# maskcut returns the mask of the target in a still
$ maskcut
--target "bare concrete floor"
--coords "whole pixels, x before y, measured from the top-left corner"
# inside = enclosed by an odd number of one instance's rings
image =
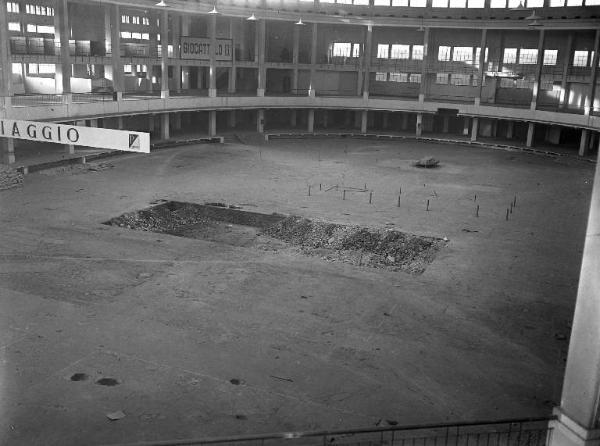
[[[391,143],[362,140],[302,141],[193,146],[110,159],[113,168],[96,171],[50,172],[28,175],[22,189],[0,192],[0,445],[67,445],[98,444],[278,431],[367,427],[396,420],[399,424],[548,415],[558,401],[576,290],[594,166],[584,162],[478,148],[409,142]],[[422,275],[417,276],[307,258],[292,250],[272,252],[102,225],[108,218],[149,206],[154,199],[238,204],[251,211],[297,214],[327,221],[393,228],[412,233],[448,237],[449,243]],[[439,170],[420,170],[411,166],[412,161],[429,154],[442,160]],[[374,192],[371,206],[366,193],[348,192],[345,201],[331,185],[365,186]],[[504,215],[516,193],[517,206],[507,222]],[[121,410],[126,418],[110,422],[105,414]],[[116,378],[116,386],[97,385],[99,378]],[[85,373],[88,379],[71,381],[74,373]],[[400,186],[402,190],[401,208],[396,206]]]

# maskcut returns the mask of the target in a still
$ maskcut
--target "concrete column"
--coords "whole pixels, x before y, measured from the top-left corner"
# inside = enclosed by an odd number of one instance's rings
[[[258,41],[258,83],[257,96],[265,96],[266,80],[266,68],[265,64],[266,42],[266,20],[261,20],[257,22],[257,33],[256,33]]]
[[[91,119],[89,120],[89,124],[88,126],[93,128],[97,128],[98,126],[98,119]]]
[[[581,132],[580,144],[579,149],[579,156],[588,156],[589,152],[589,130],[585,129],[582,129]]]
[[[316,96],[316,88],[315,84],[316,76],[317,50],[317,42],[318,30],[317,23],[313,23],[312,29],[311,44],[310,74],[309,83],[309,88],[308,95],[312,97]]]
[[[430,29],[428,26],[424,31],[423,42],[423,59],[421,65],[421,81],[419,95],[419,102],[424,102],[425,97],[427,90],[427,86],[428,82],[427,77],[427,67],[430,63],[430,59],[428,47],[429,47]]]
[[[531,121],[528,126],[526,145],[528,147],[532,147],[533,145],[534,136],[535,128],[535,124]]]
[[[470,121],[470,117],[466,117],[465,115],[463,122],[463,133],[462,131],[463,136],[467,136],[469,135]]]
[[[491,122],[491,135],[489,136],[495,137],[493,138],[497,137],[498,124],[498,120],[494,119]]]
[[[232,47],[232,53],[231,66],[228,73],[228,93],[233,95],[236,91],[236,87],[237,73],[235,53],[235,46]],[[229,37],[234,45],[236,40],[235,23],[241,19],[230,17],[229,24]]]
[[[508,139],[512,139],[514,136],[514,121],[508,121],[507,123],[507,127],[506,138]]]
[[[180,45],[181,25],[181,18],[180,14],[174,13],[172,16],[172,37],[173,55],[173,59],[175,63],[172,65],[173,75],[173,87],[176,92],[181,92],[182,80],[180,60],[180,50],[179,43]]]
[[[476,141],[478,136],[479,130],[479,117],[475,117],[471,119],[473,120],[472,121],[471,138],[469,139],[473,142]]]
[[[326,110],[322,110],[323,124],[323,128],[327,129],[328,127],[328,110],[324,109]]]
[[[106,4],[105,7],[109,12],[110,31],[112,80],[116,99],[121,101],[124,88],[124,79],[123,66],[121,56],[120,25],[120,6],[117,4]]]
[[[370,76],[371,64],[373,41],[373,34],[372,25],[367,25],[366,37],[364,46],[365,50],[364,59],[363,89],[363,98],[367,100],[369,96]]]
[[[63,99],[67,102],[71,102],[71,88],[70,84],[71,74],[71,65],[69,45],[70,33],[68,7],[67,0],[55,0],[55,14],[54,18],[55,34],[55,44],[60,47],[59,58],[59,63],[55,65],[55,86],[56,92],[63,95]]]
[[[12,71],[10,49],[10,43],[9,39],[7,6],[4,0],[0,5],[0,110],[4,104],[5,108],[10,106],[10,97],[13,93],[12,82]],[[7,138],[0,138],[3,153],[8,153],[6,148],[10,143],[3,142]],[[14,162],[14,152],[12,158],[12,162]],[[13,146],[14,148],[14,142],[12,142]]]
[[[571,58],[573,50],[573,32],[568,32],[566,48],[565,53],[567,55],[562,57],[563,61],[563,67],[561,81],[561,88],[559,100],[559,108],[563,109],[567,105],[568,95],[568,81],[567,83],[569,66],[571,62]]]
[[[148,126],[148,132],[150,133],[154,133],[155,131],[155,116],[153,115],[149,115]],[[121,118],[120,123],[121,125],[122,123],[122,117],[119,118]],[[122,128],[122,126],[118,127],[121,128]]]
[[[181,66],[181,88],[184,90],[191,89],[189,76],[190,70],[190,66]],[[186,15],[181,17],[181,36],[189,36],[190,16]]]
[[[481,35],[480,53],[478,71],[478,87],[474,102],[476,106],[479,106],[481,102],[483,84],[485,69],[485,49],[487,45],[487,28],[483,28]]]
[[[389,126],[389,113],[387,112],[383,112],[382,121],[382,126],[385,131]]]
[[[257,132],[262,133],[264,133],[265,117],[265,113],[264,109],[259,109],[257,113]]]
[[[367,133],[368,125],[368,110],[362,110],[361,113],[361,133]]]
[[[402,113],[401,129],[404,131],[408,130],[408,113]]]
[[[539,93],[542,71],[543,63],[544,41],[545,31],[542,27],[539,32],[538,49],[535,78],[532,94],[532,100],[530,106],[531,111],[537,109],[537,101]]]
[[[216,126],[217,122],[217,114],[216,110],[210,110],[209,113],[209,118],[208,133],[209,137],[213,137],[216,136],[217,130]]]
[[[230,110],[228,113],[228,127],[231,128],[235,128],[236,126],[236,110]]]
[[[216,80],[217,75],[216,58],[216,49],[217,45],[216,30],[217,14],[211,14],[208,19],[208,32],[210,41],[209,82],[208,97],[217,97]]]
[[[449,133],[449,116],[447,115],[443,115],[442,118],[442,132],[445,133]]]
[[[165,140],[170,138],[170,124],[169,113],[162,113],[160,116],[160,130],[161,140]],[[162,41],[162,37],[161,35],[161,39]]]
[[[309,133],[313,133],[314,131],[314,109],[308,109],[307,112],[307,130]]]
[[[160,15],[161,53],[161,98],[169,98],[168,56],[168,13],[166,10],[162,10]]]
[[[122,130],[124,127],[124,123],[123,118],[122,116],[118,116],[117,119],[117,129]]]
[[[600,29],[596,29],[595,35],[593,57],[590,76],[590,83],[588,89],[589,92],[585,99],[584,106],[584,114],[589,116],[593,109],[593,105],[597,84],[598,63],[599,57],[598,52],[600,49]]]
[[[296,109],[292,109],[291,111],[290,118],[290,124],[292,128],[295,128],[297,124],[297,111]]]
[[[11,164],[15,163],[14,143],[14,139],[10,138],[0,138],[0,151],[2,155],[2,162],[5,164]]]
[[[419,137],[422,135],[423,119],[423,114],[421,113],[417,113],[416,128],[416,136]]]
[[[298,74],[299,52],[300,26],[294,26],[293,33],[293,44],[292,61],[293,67],[291,87],[293,94],[296,94],[298,89]]]
[[[589,214],[576,302],[571,333],[560,406],[554,410],[559,419],[550,423],[553,430],[549,446],[590,446],[599,444],[600,440],[599,418],[600,408],[600,344],[598,340],[600,336],[600,272],[600,169],[597,162]]]

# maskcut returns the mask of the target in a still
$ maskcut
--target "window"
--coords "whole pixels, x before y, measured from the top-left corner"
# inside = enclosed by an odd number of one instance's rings
[[[378,44],[377,51],[377,58],[382,59],[387,59],[389,56],[389,45],[387,44]]]
[[[490,4],[490,8],[506,8],[506,0],[491,0]]]
[[[451,56],[451,47],[447,46],[439,46],[438,51],[438,61],[449,61]]]
[[[410,7],[425,7],[426,5],[426,0],[410,0]]]
[[[27,24],[26,29],[27,32],[33,33],[37,33],[37,26],[34,24]]]
[[[33,63],[29,63],[27,69],[28,74],[38,74],[38,64]]]
[[[578,67],[586,67],[588,63],[588,51],[584,51],[579,50],[575,51],[574,50],[573,62],[573,66]]]
[[[470,75],[466,74],[452,73],[450,77],[450,82],[452,85],[459,86],[466,86],[470,85]]]
[[[544,50],[543,63],[543,65],[556,65],[557,61],[557,58],[558,50]]]
[[[505,48],[504,50],[503,63],[506,64],[512,64],[516,63],[517,57],[517,49],[515,48]]]
[[[144,40],[149,40],[149,33],[142,33],[141,35],[141,39]]]
[[[516,8],[520,5],[522,0],[508,0],[508,8]]]
[[[369,0],[354,0],[354,5],[369,5]]]
[[[449,77],[448,73],[437,73],[436,76],[436,84],[448,84],[448,77]]]
[[[538,49],[525,49],[521,48],[519,54],[519,64],[537,64]]]
[[[136,24],[139,25],[140,23],[140,17],[138,16],[132,16],[131,18],[131,22],[132,24]]]
[[[410,55],[410,47],[409,45],[397,44],[392,44],[391,47],[391,58],[394,59],[409,59]]]
[[[376,81],[387,81],[387,73],[385,72],[377,72],[375,78]]]
[[[149,23],[149,18],[147,17],[142,17],[142,24],[146,26],[149,26],[150,22]]]
[[[450,0],[450,8],[466,8],[466,0]]]
[[[130,64],[124,64],[123,69],[125,74],[131,74],[132,72],[132,65]]]
[[[550,7],[563,7],[565,3],[565,0],[550,0]]]
[[[583,4],[583,0],[567,0],[566,5],[567,6],[582,6]]]
[[[390,73],[389,76],[389,81],[394,82],[408,82],[408,73]]]
[[[38,5],[26,4],[26,13],[29,14],[35,15],[54,16],[54,9],[55,8]]]
[[[20,22],[9,22],[8,25],[8,30],[11,31],[21,31],[21,26]]]
[[[432,7],[437,8],[447,8],[448,6],[448,0],[432,0]]]
[[[374,6],[389,6],[390,4],[390,0],[374,0]]]
[[[500,87],[503,88],[516,88],[516,83],[514,79],[506,78],[500,78]]]
[[[131,39],[131,32],[125,31],[121,31],[120,36],[121,34],[121,38],[126,39]]]
[[[335,42],[332,46],[332,56],[335,57],[350,57],[351,48],[352,44],[351,43]]]
[[[55,65],[53,64],[39,64],[38,69],[38,73],[41,74],[54,74],[55,72]]]
[[[526,6],[529,8],[539,8],[543,7],[544,0],[527,0],[526,2]]]
[[[477,47],[475,53],[475,59],[474,64],[478,66],[480,61],[480,58],[481,48]],[[489,49],[487,46],[485,49],[484,62],[486,62],[488,61]]]
[[[586,6],[600,5],[600,0],[586,0],[585,3]]]
[[[483,8],[485,7],[484,2],[485,4],[484,0],[468,0],[467,5],[468,8]]]
[[[54,26],[42,25],[38,25],[37,28],[37,32],[43,34],[55,34],[55,28]]]
[[[139,32],[132,32],[131,34],[131,38],[134,39],[141,40],[141,33]]]
[[[360,57],[360,44],[356,43],[354,45],[353,43],[352,53],[352,57],[356,58]]]
[[[412,50],[412,59],[415,60],[423,60],[423,45],[413,45]]]
[[[130,17],[127,15],[122,15],[121,18],[121,23],[124,23],[129,24],[130,22]]]
[[[412,83],[421,83],[421,74],[419,73],[411,73],[409,77],[409,82]]]
[[[460,61],[464,62],[467,61],[472,62],[473,58],[473,47],[454,47],[452,58],[453,61]]]
[[[12,13],[18,13],[20,12],[20,8],[18,3],[16,2],[7,2],[7,12]]]
[[[554,88],[554,79],[553,75],[543,75],[541,76],[540,85],[540,89],[543,90],[547,90],[552,91]]]
[[[409,0],[392,0],[392,6],[401,6],[405,7],[409,6]]]

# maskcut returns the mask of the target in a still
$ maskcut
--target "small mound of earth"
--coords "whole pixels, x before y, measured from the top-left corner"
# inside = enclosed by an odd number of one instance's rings
[[[317,256],[329,261],[340,261],[356,265],[420,274],[424,272],[428,264],[432,262],[438,250],[445,245],[445,241],[438,238],[412,235],[386,228],[377,229],[315,221],[306,218],[276,214],[265,214],[240,210],[235,206],[227,206],[221,203],[206,205],[171,201],[139,211],[127,213],[110,220],[104,224],[133,229],[156,232],[197,239],[205,239],[237,246],[276,251],[292,247],[297,248],[304,255]]]
[[[432,157],[426,157],[416,161],[414,165],[417,167],[430,168],[434,168],[439,166],[440,161]]]
[[[358,265],[401,271],[417,274],[423,273],[427,265],[433,261],[438,250],[446,244],[443,239],[413,235],[388,229],[372,229],[358,226],[344,225],[314,221],[304,218],[291,216],[266,229],[264,233],[270,236],[284,241],[300,248],[302,252],[308,255],[317,255],[327,260],[336,260]]]
[[[21,186],[23,182],[24,177],[22,173],[11,167],[4,165],[0,164],[0,190],[10,189]]]

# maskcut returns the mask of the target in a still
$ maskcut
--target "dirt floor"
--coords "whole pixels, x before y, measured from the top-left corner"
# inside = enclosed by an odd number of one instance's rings
[[[114,158],[98,168],[59,169],[26,176],[23,187],[0,192],[0,430],[0,445],[88,445],[279,431],[352,428],[382,425],[549,415],[559,398],[576,290],[594,165],[576,160],[469,147],[410,142],[383,142],[364,140],[282,141],[260,144],[247,136],[245,144],[201,145]],[[163,201],[230,203],[248,211],[301,216],[317,221],[399,231],[448,241],[421,275],[331,261],[292,250],[259,249],[222,240],[196,239],[102,224],[110,219]],[[438,169],[417,169],[412,162],[430,155],[442,161]]]

